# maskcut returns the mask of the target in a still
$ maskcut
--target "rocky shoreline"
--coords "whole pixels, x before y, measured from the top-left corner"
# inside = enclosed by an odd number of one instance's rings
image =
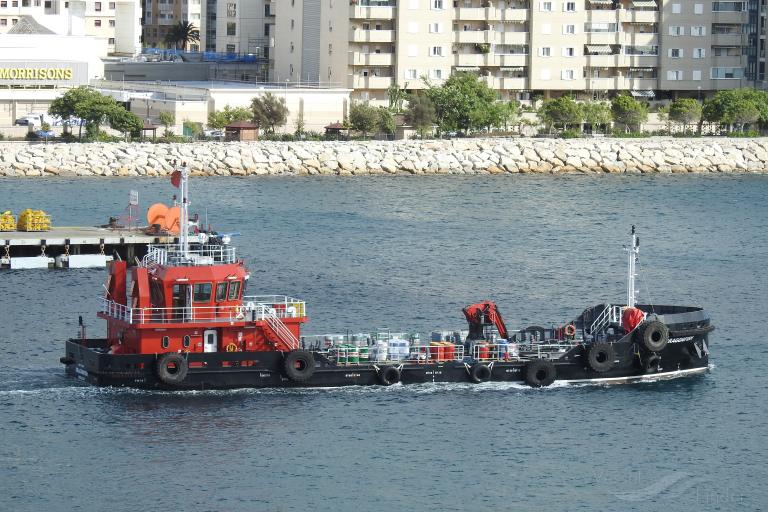
[[[412,141],[324,142],[208,142],[171,144],[132,143],[36,144],[0,143],[0,176],[13,177],[58,176],[156,176],[170,174],[173,160],[186,161],[194,175],[248,176],[257,175],[473,174],[562,173],[768,173],[768,138],[746,139],[705,138],[691,139],[668,138],[628,139],[597,138],[591,139],[517,139],[468,139]]]

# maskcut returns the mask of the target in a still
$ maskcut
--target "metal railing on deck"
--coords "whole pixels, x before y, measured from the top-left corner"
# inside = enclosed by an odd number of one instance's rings
[[[187,250],[185,253],[177,244],[163,244],[161,245],[148,245],[147,252],[142,261],[143,266],[147,267],[153,264],[179,266],[194,266],[220,264],[236,263],[236,252],[235,247],[227,245],[203,245],[198,248]]]

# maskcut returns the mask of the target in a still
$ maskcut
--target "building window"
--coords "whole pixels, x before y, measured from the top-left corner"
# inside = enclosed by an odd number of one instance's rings
[[[672,81],[679,81],[683,79],[683,71],[679,70],[668,70],[667,73],[667,80]]]
[[[226,26],[226,35],[229,36],[236,36],[236,25],[238,25],[234,22],[228,22]]]
[[[7,26],[7,19],[3,18],[1,19],[0,20],[0,26]]]
[[[102,6],[101,2],[95,2],[95,5],[94,10],[98,12],[99,12],[102,10]]]
[[[18,7],[19,3],[18,5],[18,0],[13,0],[12,3],[12,7]]]
[[[435,9],[440,10],[444,9],[444,1],[442,0],[431,0],[432,9]]]
[[[434,46],[430,48],[430,55],[434,57],[439,57],[443,55],[442,48],[442,46]]]
[[[418,78],[418,74],[417,69],[409,69],[405,70],[405,78],[408,79],[414,80]]]
[[[0,8],[7,8],[7,1],[5,0],[1,1],[0,2]]]
[[[691,29],[691,36],[705,36],[706,34],[706,27],[704,26],[692,26]]]
[[[114,45],[115,43],[115,38],[108,38],[108,44],[110,45]]]
[[[231,300],[238,300],[240,293],[241,281],[232,281],[229,288],[228,299]]]
[[[552,2],[550,1],[543,1],[545,2],[540,2],[540,11],[545,12],[551,12],[552,10]]]
[[[684,27],[682,26],[670,26],[669,29],[669,35],[672,36],[680,36],[684,35]]]
[[[576,2],[569,1],[564,3],[564,11],[569,12],[575,12],[576,10]]]
[[[675,48],[671,48],[668,50],[668,54],[669,58],[677,59],[683,57],[683,49]]]
[[[563,56],[566,57],[574,57],[575,55],[575,48],[571,47],[567,47],[563,48]]]
[[[30,5],[30,0],[22,0],[22,7],[29,7]]]
[[[673,3],[671,7],[672,7],[672,13],[675,14],[681,14],[681,4],[679,3]]]
[[[585,25],[584,31],[590,33],[610,33],[617,32],[618,28],[618,24],[613,23],[586,22]]]
[[[52,8],[52,1],[50,0],[46,0],[44,3],[44,7],[45,9],[49,9]]]
[[[703,14],[704,9],[703,8],[703,4],[699,3],[695,3],[697,4],[694,4],[694,14]]]
[[[237,15],[237,7],[236,3],[227,3],[227,16],[230,17],[236,17]]]
[[[712,4],[712,12],[741,12],[745,10],[745,2],[721,1],[714,1]]]
[[[539,56],[544,57],[550,57],[551,55],[551,48],[549,47],[541,47],[539,52]]]
[[[711,69],[711,79],[739,79],[743,77],[743,68],[723,67],[715,67]]]
[[[18,21],[18,19],[12,19],[12,25],[16,25]]]
[[[572,35],[576,33],[575,26],[576,25],[570,24],[566,24],[568,25],[563,25],[563,34],[568,35]]]
[[[226,47],[226,52],[229,53],[235,53],[236,51],[236,45],[234,44],[227,44]]]
[[[110,27],[115,27],[115,21],[114,19],[110,19],[109,22],[108,21]]]
[[[562,70],[561,80],[574,80],[574,70],[570,69],[564,69],[566,70]]]
[[[290,44],[290,53],[294,53],[294,44],[292,41]]]
[[[706,52],[704,48],[694,48],[693,51],[693,58],[696,59],[700,59],[705,58],[706,54]]]
[[[429,27],[430,29],[430,33],[441,33],[442,31],[442,24],[440,23],[430,23]]]
[[[702,73],[701,70],[693,70],[692,73],[692,80],[697,81],[701,81],[702,77]]]
[[[433,69],[432,72],[432,78],[437,79],[441,79],[443,78],[443,74],[442,69]]]
[[[94,26],[97,27],[101,27],[101,20],[97,19],[98,20],[94,20]]]
[[[110,2],[108,3],[108,7],[110,10],[114,10],[116,7],[116,6],[115,2]]]

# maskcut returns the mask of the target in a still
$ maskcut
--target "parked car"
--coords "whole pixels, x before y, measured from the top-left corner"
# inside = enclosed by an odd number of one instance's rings
[[[26,126],[42,126],[43,123],[47,123],[52,126],[58,124],[57,120],[47,114],[28,113],[24,116],[15,120],[15,125]]]

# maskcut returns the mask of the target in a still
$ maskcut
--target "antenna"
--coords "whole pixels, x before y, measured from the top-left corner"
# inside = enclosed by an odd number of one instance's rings
[[[188,258],[189,248],[189,240],[188,236],[189,226],[189,200],[188,196],[189,192],[188,184],[189,174],[186,162],[182,162],[180,171],[181,175],[180,191],[181,193],[181,207],[179,224],[180,230],[179,244],[182,255],[186,260]]]
[[[639,237],[636,236],[635,231],[635,226],[632,224],[631,235],[631,246],[625,249],[628,253],[628,264],[627,287],[627,307],[631,308],[635,306],[636,296],[635,284],[636,270],[636,265],[639,260]]]

